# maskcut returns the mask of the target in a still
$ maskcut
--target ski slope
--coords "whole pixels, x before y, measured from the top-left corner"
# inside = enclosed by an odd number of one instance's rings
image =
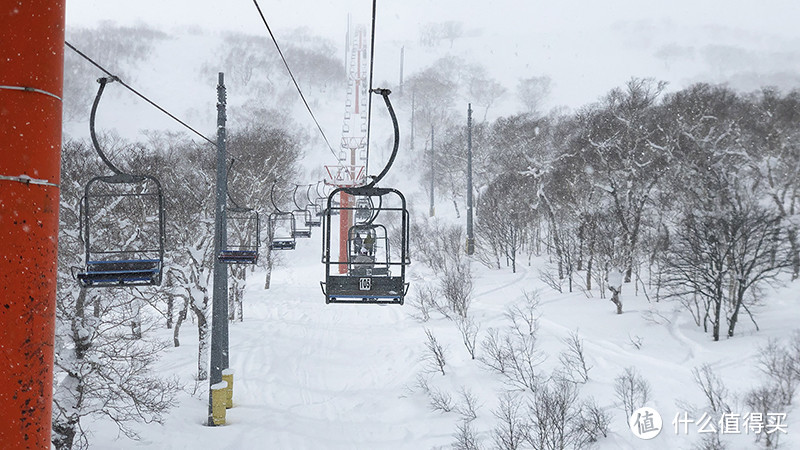
[[[469,356],[452,321],[436,316],[423,325],[410,317],[413,288],[432,276],[421,264],[411,265],[412,286],[405,306],[351,305],[326,305],[318,284],[324,273],[320,258],[320,230],[316,228],[311,239],[298,240],[297,250],[283,253],[283,264],[273,271],[271,290],[263,290],[264,272],[249,273],[244,305],[244,321],[230,323],[230,365],[235,372],[233,408],[227,411],[227,426],[206,427],[208,381],[196,382],[197,329],[188,321],[181,330],[181,347],[166,351],[158,367],[162,376],[177,375],[186,383],[177,407],[170,412],[165,424],[136,425],[142,439],[135,442],[119,436],[114,425],[105,421],[86,423],[92,448],[227,449],[420,449],[450,448],[459,419],[457,413],[431,410],[428,396],[416,387],[420,374],[428,378],[430,387],[451,393],[456,402],[463,387],[480,400],[474,425],[484,448],[493,448],[491,433],[497,422],[495,415],[499,394],[509,386]],[[558,366],[558,355],[565,346],[560,340],[577,329],[584,341],[590,366],[590,381],[581,387],[581,397],[592,396],[612,417],[610,435],[596,443],[599,449],[688,449],[702,437],[693,429],[676,435],[670,421],[682,410],[678,402],[703,404],[704,398],[692,379],[691,368],[710,363],[730,391],[740,393],[757,385],[761,378],[754,365],[758,347],[771,337],[788,337],[798,321],[798,283],[777,290],[757,317],[761,330],[756,332],[751,323],[742,323],[736,337],[715,343],[694,324],[688,314],[669,303],[650,303],[626,285],[623,291],[625,313],[617,317],[612,304],[595,291],[592,299],[581,293],[559,294],[543,285],[537,274],[544,261],[534,259],[531,267],[521,263],[515,275],[509,269],[490,270],[475,263],[475,292],[471,310],[481,327],[477,341],[482,341],[488,329],[506,327],[505,308],[523,298],[523,290],[540,290],[539,340],[547,359],[542,365],[544,375]],[[650,442],[633,436],[614,393],[614,378],[633,365],[651,384],[652,400],[647,404],[662,413],[664,431]],[[426,370],[425,328],[429,328],[446,349],[446,376]],[[789,415],[788,433],[780,439],[787,449],[799,446],[800,421]],[[732,448],[755,448],[751,435],[727,436]],[[746,413],[742,402],[737,402],[738,413]],[[165,340],[172,333],[163,329]]]

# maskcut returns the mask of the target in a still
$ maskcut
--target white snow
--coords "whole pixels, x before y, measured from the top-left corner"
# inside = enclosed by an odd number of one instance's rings
[[[225,427],[206,427],[208,381],[196,383],[197,332],[189,323],[182,327],[182,347],[165,351],[157,373],[180,376],[187,387],[164,425],[137,425],[143,439],[137,443],[118,438],[113,424],[101,421],[88,424],[94,448],[408,449],[450,448],[458,419],[457,414],[431,411],[426,395],[415,388],[418,376],[425,373],[425,328],[429,328],[446,349],[446,375],[428,373],[430,387],[450,393],[455,401],[464,387],[479,399],[478,417],[474,422],[484,445],[489,447],[499,393],[508,387],[497,377],[468,356],[454,323],[437,317],[424,325],[409,317],[413,306],[325,305],[319,286],[324,267],[319,263],[319,229],[311,239],[298,240],[297,250],[284,253],[284,265],[273,272],[271,290],[263,290],[264,272],[249,273],[245,299],[245,321],[230,323],[230,364],[236,375],[233,394],[235,408],[228,409]],[[692,380],[691,369],[708,362],[732,392],[742,393],[758,384],[762,378],[754,367],[758,347],[772,337],[787,337],[797,325],[800,314],[796,307],[798,282],[771,294],[767,306],[757,313],[761,330],[756,332],[751,323],[742,323],[736,337],[713,343],[675,303],[649,303],[641,293],[636,297],[630,284],[623,287],[624,314],[616,316],[614,306],[595,291],[592,298],[580,293],[556,294],[538,280],[536,267],[520,266],[519,273],[476,266],[475,297],[471,310],[480,325],[479,343],[489,328],[506,328],[505,307],[523,299],[523,291],[539,290],[541,294],[539,340],[547,357],[542,369],[548,372],[558,366],[558,355],[565,347],[560,340],[576,329],[584,340],[591,370],[581,395],[592,395],[612,416],[611,435],[597,442],[600,449],[645,448],[632,433],[613,392],[613,381],[626,367],[634,366],[652,385],[653,400],[647,404],[660,412],[666,428],[646,448],[665,449],[686,448],[701,437],[690,424],[688,436],[674,433],[671,423],[676,414],[684,412],[677,402],[703,404],[702,394]],[[781,439],[789,448],[800,443],[794,436],[800,429],[800,421],[790,414],[787,421],[789,434]],[[734,448],[753,448],[752,436],[729,436]],[[412,267],[412,273],[422,277],[431,276],[422,266]],[[424,280],[412,281],[411,294]],[[544,265],[544,261],[535,259],[534,266]]]

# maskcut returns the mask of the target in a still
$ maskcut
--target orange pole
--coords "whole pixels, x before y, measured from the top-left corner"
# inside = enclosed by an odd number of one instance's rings
[[[57,256],[62,104],[65,0],[3,1],[0,10],[0,140],[3,146],[0,152],[0,412],[0,445],[4,448],[50,448]]]
[[[351,208],[353,204],[353,197],[350,195],[343,192],[339,192],[340,202],[340,212],[339,210],[340,226],[339,255],[339,261],[349,261],[349,257],[347,250],[348,233],[353,221],[353,211],[345,208]],[[347,273],[348,269],[348,265],[346,264],[339,264],[339,273],[342,274]]]

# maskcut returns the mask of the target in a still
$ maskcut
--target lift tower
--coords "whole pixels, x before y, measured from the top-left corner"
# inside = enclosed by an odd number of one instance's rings
[[[349,57],[347,62],[348,82],[340,150],[338,154],[338,164],[334,166],[325,166],[329,177],[325,182],[338,187],[353,187],[365,185],[365,167],[367,160],[368,102],[368,47],[365,27],[358,26],[349,42]],[[355,207],[352,196],[341,191],[339,200],[340,206],[339,228],[340,236],[339,261],[347,260],[347,232],[353,224],[353,209],[347,209]],[[339,273],[346,273],[347,264],[339,264]]]
[[[0,155],[0,380],[0,448],[50,448],[54,345],[59,197],[65,13],[65,0],[0,1],[0,62],[0,142],[4,143]]]

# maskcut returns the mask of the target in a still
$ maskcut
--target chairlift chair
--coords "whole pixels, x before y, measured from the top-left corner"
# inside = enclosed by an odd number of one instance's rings
[[[256,264],[258,259],[258,249],[260,245],[260,222],[258,212],[250,208],[230,207],[226,209],[226,247],[219,252],[218,259],[221,263]]]
[[[308,212],[306,225],[310,227],[321,227],[321,218],[323,206],[315,201],[312,202],[310,193],[312,188],[313,184],[309,184],[306,193],[306,204],[305,208]]]
[[[358,223],[365,223],[369,221],[373,217],[374,211],[374,207],[372,201],[370,197],[357,197],[355,203],[356,206],[354,214],[355,222]]]
[[[72,272],[79,284],[86,288],[160,285],[163,272],[165,232],[164,198],[160,182],[154,177],[148,175],[130,174],[120,171],[104,154],[97,139],[94,126],[97,108],[106,84],[116,78],[99,78],[100,85],[92,107],[90,118],[90,135],[95,149],[102,160],[115,174],[95,177],[86,184],[80,207],[80,227],[85,253],[84,267]]]
[[[322,208],[318,203],[314,202],[315,203],[310,203],[306,206],[306,210],[308,213],[306,216],[307,220],[306,225],[310,227],[320,227],[321,225]]]
[[[396,189],[365,186],[350,188],[346,187],[338,188],[330,193],[323,223],[323,262],[325,266],[325,281],[320,283],[327,303],[346,303],[403,304],[408,288],[405,278],[406,266],[410,263],[408,247],[409,217],[404,196]],[[336,257],[332,252],[341,247],[339,240],[341,234],[334,231],[338,224],[331,219],[336,208],[344,212],[357,211],[357,207],[338,207],[333,205],[333,199],[340,191],[358,198],[368,197],[376,199],[371,221],[353,225],[347,230],[347,254]],[[338,273],[339,265],[347,265],[346,273]],[[367,236],[371,236],[371,245],[366,244]],[[385,224],[396,226],[388,228]],[[391,243],[398,248],[391,248]]]
[[[325,207],[327,203],[327,198],[323,197],[318,197],[315,201],[315,214],[320,217],[325,215]]]
[[[269,247],[272,250],[294,250],[296,246],[294,233],[295,225],[295,216],[290,212],[276,212],[271,213],[268,219],[268,225],[271,236]]]
[[[348,275],[353,276],[369,276],[376,275],[389,276],[390,243],[387,237],[387,231],[384,225],[355,225],[350,227],[348,231]]]
[[[164,222],[163,195],[160,183],[154,177],[118,174],[92,178],[86,186],[81,206],[81,231],[85,248],[85,267],[74,276],[82,287],[112,287],[160,285],[163,271],[164,245]]]
[[[293,237],[298,238],[310,238],[312,234],[311,226],[309,224],[311,220],[311,213],[306,209],[298,209],[291,212],[294,217],[294,228],[292,232]]]
[[[308,211],[308,220],[305,224],[313,228],[322,226],[322,209],[319,204],[315,203],[309,203],[306,207],[306,211]]]

